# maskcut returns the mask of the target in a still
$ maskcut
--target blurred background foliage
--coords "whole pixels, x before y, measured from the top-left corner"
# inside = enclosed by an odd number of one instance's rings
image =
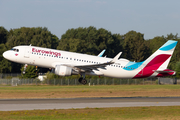
[[[139,62],[144,60],[148,57],[154,52],[168,40],[174,40],[179,41],[177,45],[168,68],[172,69],[177,71],[177,76],[180,76],[180,46],[180,39],[177,34],[170,33],[165,36],[155,36],[154,38],[146,40],[144,38],[144,34],[132,30],[125,34],[113,34],[109,31],[103,28],[96,29],[94,26],[85,27],[85,28],[82,27],[69,29],[59,38],[55,35],[50,32],[47,27],[33,27],[31,28],[27,27],[23,27],[15,29],[7,30],[2,26],[0,26],[0,73],[21,73],[23,65],[17,63],[11,62],[5,59],[4,59],[2,55],[4,51],[8,50],[15,46],[22,45],[30,45],[49,48],[69,51],[94,55],[98,55],[103,49],[107,49],[103,56],[106,56],[112,58],[118,53],[122,50],[122,57],[127,59],[133,61]],[[43,73],[49,71],[49,69],[38,68],[38,71]],[[55,78],[59,76],[48,75]],[[27,70],[33,71],[33,67],[29,67],[32,68]],[[75,76],[70,76],[73,77]]]

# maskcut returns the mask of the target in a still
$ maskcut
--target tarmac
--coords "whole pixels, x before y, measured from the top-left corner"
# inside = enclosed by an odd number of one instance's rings
[[[65,98],[45,99],[0,99],[0,111],[10,111],[29,110],[36,110],[55,109],[71,109],[90,108],[100,108],[119,107],[133,107],[152,106],[180,106],[180,97],[106,97],[103,97],[99,98]]]

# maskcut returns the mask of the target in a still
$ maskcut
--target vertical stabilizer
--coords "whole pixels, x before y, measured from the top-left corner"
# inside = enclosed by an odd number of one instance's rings
[[[173,53],[177,44],[177,41],[171,40],[169,40],[154,53],[144,62],[144,64],[151,65],[155,66],[159,68],[159,67],[163,69],[166,69],[169,63]]]
[[[173,53],[177,44],[177,41],[171,40],[169,40],[154,53],[147,59],[143,62],[142,66],[142,70],[134,77],[135,78],[150,77],[155,71],[163,71],[167,70],[167,67],[169,63]],[[141,76],[139,75],[138,74],[142,74]],[[167,74],[167,71],[166,72]]]

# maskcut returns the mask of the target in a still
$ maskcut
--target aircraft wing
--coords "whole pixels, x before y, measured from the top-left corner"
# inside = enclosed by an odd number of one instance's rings
[[[74,66],[74,67],[84,71],[90,71],[94,69],[97,70],[97,68],[103,68],[107,65],[114,64],[112,62],[108,62],[106,63],[99,64],[85,65],[80,65]]]
[[[62,64],[66,66],[73,67],[75,69],[79,70],[80,71],[84,71],[82,72],[88,71],[97,70],[97,68],[103,68],[103,70],[105,66],[112,64],[114,64],[118,59],[122,53],[121,51],[120,53],[115,56],[111,61],[104,63],[98,64],[84,65],[73,65],[75,66],[70,65]]]

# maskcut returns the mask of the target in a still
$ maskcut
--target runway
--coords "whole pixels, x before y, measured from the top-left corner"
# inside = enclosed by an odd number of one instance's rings
[[[46,99],[0,99],[0,111],[8,111],[27,110],[32,110],[53,109],[63,109],[90,108],[94,108],[121,107],[129,107],[148,106],[180,106],[180,97],[117,97],[115,98],[70,98]]]

